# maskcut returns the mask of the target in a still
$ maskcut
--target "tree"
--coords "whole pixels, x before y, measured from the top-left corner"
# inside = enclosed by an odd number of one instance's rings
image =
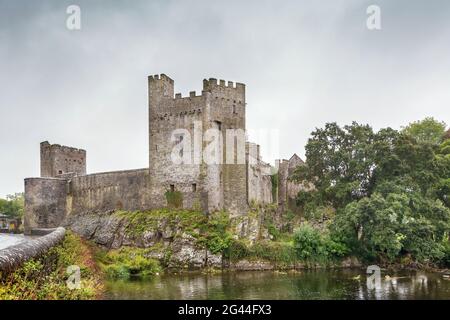
[[[0,213],[4,214],[12,218],[21,218],[23,217],[24,205],[24,198],[23,193],[17,193],[13,195],[7,195],[6,199],[0,199]]]
[[[440,122],[431,117],[428,117],[423,120],[410,123],[409,125],[403,128],[403,132],[415,138],[419,142],[434,144],[439,144],[441,141],[445,133],[446,125],[444,122]]]
[[[314,131],[306,147],[306,163],[295,171],[294,180],[312,185],[312,189],[299,191],[296,202],[303,207],[307,217],[315,217],[314,212],[319,212],[325,208],[333,208],[335,213],[330,226],[333,238],[343,243],[356,254],[361,254],[368,258],[391,261],[403,254],[409,254],[415,259],[422,262],[439,261],[445,255],[443,247],[447,246],[450,227],[449,193],[450,187],[450,157],[448,153],[448,142],[444,141],[441,145],[421,141],[404,130],[400,131],[389,128],[374,132],[370,126],[354,123],[348,126],[340,127],[335,123],[326,124],[325,128]]]
[[[392,261],[401,254],[409,254],[420,262],[440,261],[445,255],[445,249],[444,244],[447,240],[450,223],[450,210],[441,201],[423,196],[421,192],[416,190],[414,185],[408,185],[406,181],[393,181],[383,183],[372,196],[351,203],[344,208],[336,218],[332,226],[333,234],[350,247],[365,257],[371,259],[379,258],[383,260]]]
[[[450,138],[443,141],[438,150],[436,156],[436,160],[438,164],[442,171],[441,179],[437,187],[436,193],[440,199],[444,202],[447,207],[450,207]]]
[[[313,191],[301,191],[297,199],[300,205],[309,207],[311,209],[318,206],[331,206],[336,209],[343,208],[349,203],[366,197],[370,197],[378,184],[394,178],[407,176],[417,181],[423,193],[433,192],[440,179],[445,176],[448,171],[448,165],[446,161],[439,160],[436,156],[438,146],[420,143],[410,135],[390,128],[382,129],[375,134],[371,127],[354,122],[352,125],[341,128],[335,123],[326,124],[324,129],[316,129],[309,140],[306,149],[306,163],[295,171],[293,179],[299,182],[306,182],[313,185]]]
[[[316,129],[309,140],[306,149],[306,156],[307,160],[304,166],[299,166],[294,175],[293,179],[299,181],[306,181],[314,186],[313,192],[302,192],[307,201],[300,201],[299,205],[312,204],[319,206],[331,206],[335,208],[342,207],[352,201],[360,199],[369,194],[374,162],[373,161],[374,156],[373,152],[374,134],[372,128],[367,125],[360,125],[354,121],[351,126],[340,127],[335,123],[327,123],[324,129]]]

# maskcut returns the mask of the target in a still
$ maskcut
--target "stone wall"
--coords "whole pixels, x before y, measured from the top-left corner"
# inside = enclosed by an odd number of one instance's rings
[[[73,177],[68,183],[67,210],[67,214],[75,214],[95,212],[102,212],[114,210],[143,210],[152,206],[149,190],[149,173],[148,169],[140,169],[136,170],[131,170],[101,173]]]
[[[278,172],[278,205],[281,212],[288,210],[296,213],[300,213],[300,208],[296,205],[296,201],[295,199],[299,191],[306,187],[295,182],[290,180],[296,168],[304,163],[302,159],[295,154],[288,160],[277,160]]]
[[[31,233],[31,230],[37,228],[55,228],[61,225],[66,216],[66,206],[67,184],[67,180],[56,178],[29,178],[25,180],[25,202],[24,229],[27,234]]]
[[[65,228],[59,227],[48,234],[38,238],[26,241],[17,245],[0,250],[0,275],[4,275],[13,271],[19,267],[28,260],[39,257],[50,249],[58,244],[64,239],[65,233]]]
[[[86,175],[86,151],[84,150],[55,144],[51,144],[47,141],[40,143],[41,177],[56,177],[67,174]]]
[[[247,143],[246,147],[247,169],[247,180],[248,186],[247,195],[249,203],[268,204],[274,201],[272,193],[272,182],[271,177],[272,171],[272,167],[268,164],[262,161],[260,156],[259,145],[252,143]]]

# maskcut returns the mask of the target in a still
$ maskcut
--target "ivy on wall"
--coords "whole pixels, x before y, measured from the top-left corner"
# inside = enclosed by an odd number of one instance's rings
[[[181,208],[183,205],[183,196],[181,192],[179,191],[168,191],[170,190],[166,191],[165,195],[167,202],[168,207],[173,208]]]

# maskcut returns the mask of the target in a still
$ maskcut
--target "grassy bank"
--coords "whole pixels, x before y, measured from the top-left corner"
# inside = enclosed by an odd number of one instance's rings
[[[90,299],[100,298],[103,290],[99,273],[95,265],[92,255],[91,247],[79,237],[68,231],[62,243],[48,251],[44,256],[28,261],[20,268],[13,273],[5,276],[0,281],[0,300],[67,300]],[[79,265],[80,271],[81,288],[70,290],[66,282],[69,277],[67,270],[68,266]]]
[[[147,254],[153,249],[147,249],[127,247],[123,247],[119,249],[107,251],[103,249],[97,248],[95,254],[95,258],[98,265],[106,276],[113,279],[119,278],[122,279],[127,279],[133,276],[145,277],[159,274],[162,270],[159,261],[147,257]]]

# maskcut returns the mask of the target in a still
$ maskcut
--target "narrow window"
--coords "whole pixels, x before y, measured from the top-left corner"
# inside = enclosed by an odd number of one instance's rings
[[[179,143],[182,143],[184,137],[185,136],[181,135],[179,137]],[[180,155],[182,158],[184,154],[184,150],[182,147],[180,151]]]
[[[170,187],[170,191],[173,192],[175,191],[175,185],[171,184]]]
[[[219,121],[214,121],[214,123],[215,123],[218,130],[221,131],[222,129],[222,123]]]
[[[63,172],[64,171],[60,170],[59,169],[58,174],[62,174]]]
[[[197,187],[196,183],[193,183],[192,186],[192,192],[196,192],[197,191]]]
[[[233,105],[232,110],[233,114],[234,114],[238,113],[236,111],[236,107],[237,106]]]

